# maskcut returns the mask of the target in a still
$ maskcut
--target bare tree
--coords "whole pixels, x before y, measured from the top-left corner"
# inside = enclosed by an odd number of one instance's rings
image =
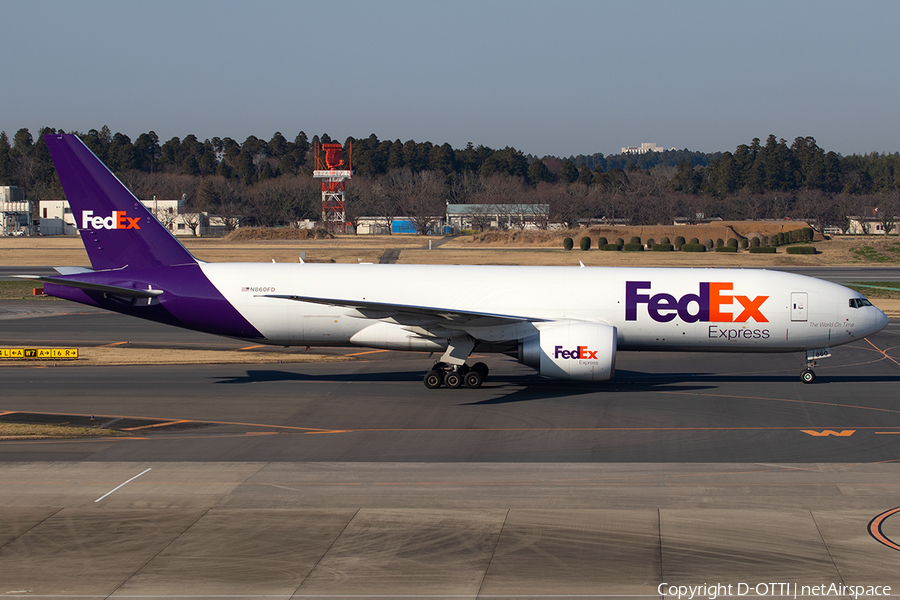
[[[317,215],[318,211],[314,208],[317,197],[315,183],[311,178],[299,176],[284,176],[266,180],[257,184],[251,188],[248,198],[254,220],[260,225],[270,227],[278,225],[292,227],[298,226],[299,220]]]
[[[434,223],[440,220],[445,213],[446,209],[445,199],[446,193],[443,174],[431,171],[423,171],[415,173],[407,169],[403,169],[392,178],[392,186],[390,192],[396,201],[400,213],[411,221],[419,234],[427,234]]]
[[[895,190],[881,193],[875,195],[875,200],[877,204],[876,215],[883,229],[884,235],[888,236],[894,228],[897,220],[897,212],[900,211],[900,192]]]
[[[838,204],[834,196],[818,190],[801,190],[797,195],[794,207],[794,215],[804,220],[814,229],[824,234],[826,228],[839,221],[839,209]]]
[[[171,231],[173,229],[173,225],[178,216],[177,211],[172,207],[160,207],[154,211],[154,215],[161,224],[167,229]]]
[[[195,237],[198,235],[197,230],[203,222],[206,216],[201,212],[186,212],[181,215],[181,219],[190,230]]]
[[[393,170],[386,176],[372,183],[367,215],[375,217],[378,225],[385,227],[389,233],[393,233],[393,223],[395,218],[401,214],[399,203],[400,190],[404,188],[403,180],[409,175],[401,170]]]

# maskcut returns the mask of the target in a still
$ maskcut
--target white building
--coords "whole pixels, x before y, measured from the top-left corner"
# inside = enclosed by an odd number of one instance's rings
[[[630,146],[622,147],[621,154],[631,154],[635,155],[644,154],[650,152],[663,152],[667,150],[673,151],[677,148],[671,148],[667,149],[659,146],[655,143],[643,143],[639,146]]]
[[[507,204],[503,203],[489,204],[453,204],[447,203],[445,224],[452,227],[456,230],[478,229],[482,230],[490,228],[505,229],[547,229],[549,225],[549,204]]]
[[[176,236],[215,235],[224,233],[225,224],[222,218],[204,213],[184,213],[184,198],[176,200],[141,200],[142,204],[168,229]],[[78,228],[67,200],[48,200],[39,202],[40,224],[41,235],[76,235]]]
[[[883,222],[876,217],[849,217],[849,229],[847,233],[855,235],[885,235]],[[900,233],[900,217],[894,217],[895,221],[888,234],[893,235]]]
[[[31,203],[24,200],[23,190],[15,186],[0,186],[0,235],[7,236],[31,235],[32,231],[31,210]]]

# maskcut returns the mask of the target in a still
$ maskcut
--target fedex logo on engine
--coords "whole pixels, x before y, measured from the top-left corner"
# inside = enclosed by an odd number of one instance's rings
[[[113,211],[112,216],[106,217],[94,216],[92,210],[82,212],[82,229],[140,229],[139,223],[140,217],[131,218],[127,216],[127,211]]]
[[[697,294],[689,293],[679,298],[667,293],[648,294],[642,291],[651,289],[651,281],[626,281],[625,321],[637,321],[638,305],[645,304],[650,317],[656,322],[665,323],[677,318],[687,323],[704,322],[748,322],[751,318],[758,323],[767,323],[768,320],[761,311],[762,306],[769,296],[758,296],[751,298],[747,296],[731,294],[733,282],[700,282]],[[731,312],[732,305],[735,310]]]
[[[590,359],[597,360],[597,351],[592,351],[588,350],[587,346],[579,346],[572,350],[564,350],[562,346],[555,346],[554,351],[554,359],[564,358],[565,359],[575,359],[586,360]]]

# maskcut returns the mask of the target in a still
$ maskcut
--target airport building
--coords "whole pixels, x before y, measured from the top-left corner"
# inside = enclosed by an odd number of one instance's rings
[[[445,225],[452,227],[455,231],[477,229],[481,230],[493,228],[498,229],[547,229],[549,225],[549,204],[448,204]]]
[[[33,232],[32,211],[31,203],[24,200],[24,191],[16,186],[0,186],[0,236],[18,236],[29,235]]]
[[[854,216],[848,217],[849,225],[847,233],[854,235],[885,235],[885,230],[884,223],[876,216],[867,216],[863,217]],[[895,216],[893,224],[886,235],[894,235],[900,234],[900,217]]]
[[[463,230],[510,229],[529,230],[550,228],[549,217],[549,204],[509,204],[505,203],[487,204],[454,204],[446,203],[446,214],[434,216],[428,223],[428,233],[433,234],[443,233],[450,234]],[[414,234],[418,232],[416,223],[410,218],[401,216],[385,217],[361,216],[356,221],[356,234]]]
[[[650,152],[663,152],[667,150],[673,151],[677,148],[666,148],[660,147],[655,143],[643,143],[639,146],[630,146],[622,147],[621,154],[628,154],[635,155],[644,154]]]

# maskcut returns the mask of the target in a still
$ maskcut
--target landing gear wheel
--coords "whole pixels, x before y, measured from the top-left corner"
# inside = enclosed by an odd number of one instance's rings
[[[479,362],[472,365],[471,370],[477,371],[482,375],[482,379],[486,379],[489,373],[489,369],[487,365],[483,362]]]
[[[469,372],[465,374],[464,379],[465,386],[472,389],[481,387],[484,380],[482,373],[474,368],[472,368]]]
[[[424,381],[425,386],[429,389],[434,389],[438,388],[442,385],[444,378],[443,374],[440,370],[433,369],[428,372],[425,376]]]
[[[444,378],[444,384],[449,388],[459,388],[462,384],[462,375],[455,371],[451,371],[446,374]]]
[[[804,384],[812,384],[815,380],[816,376],[813,370],[809,369],[804,369],[801,373],[801,379]]]

